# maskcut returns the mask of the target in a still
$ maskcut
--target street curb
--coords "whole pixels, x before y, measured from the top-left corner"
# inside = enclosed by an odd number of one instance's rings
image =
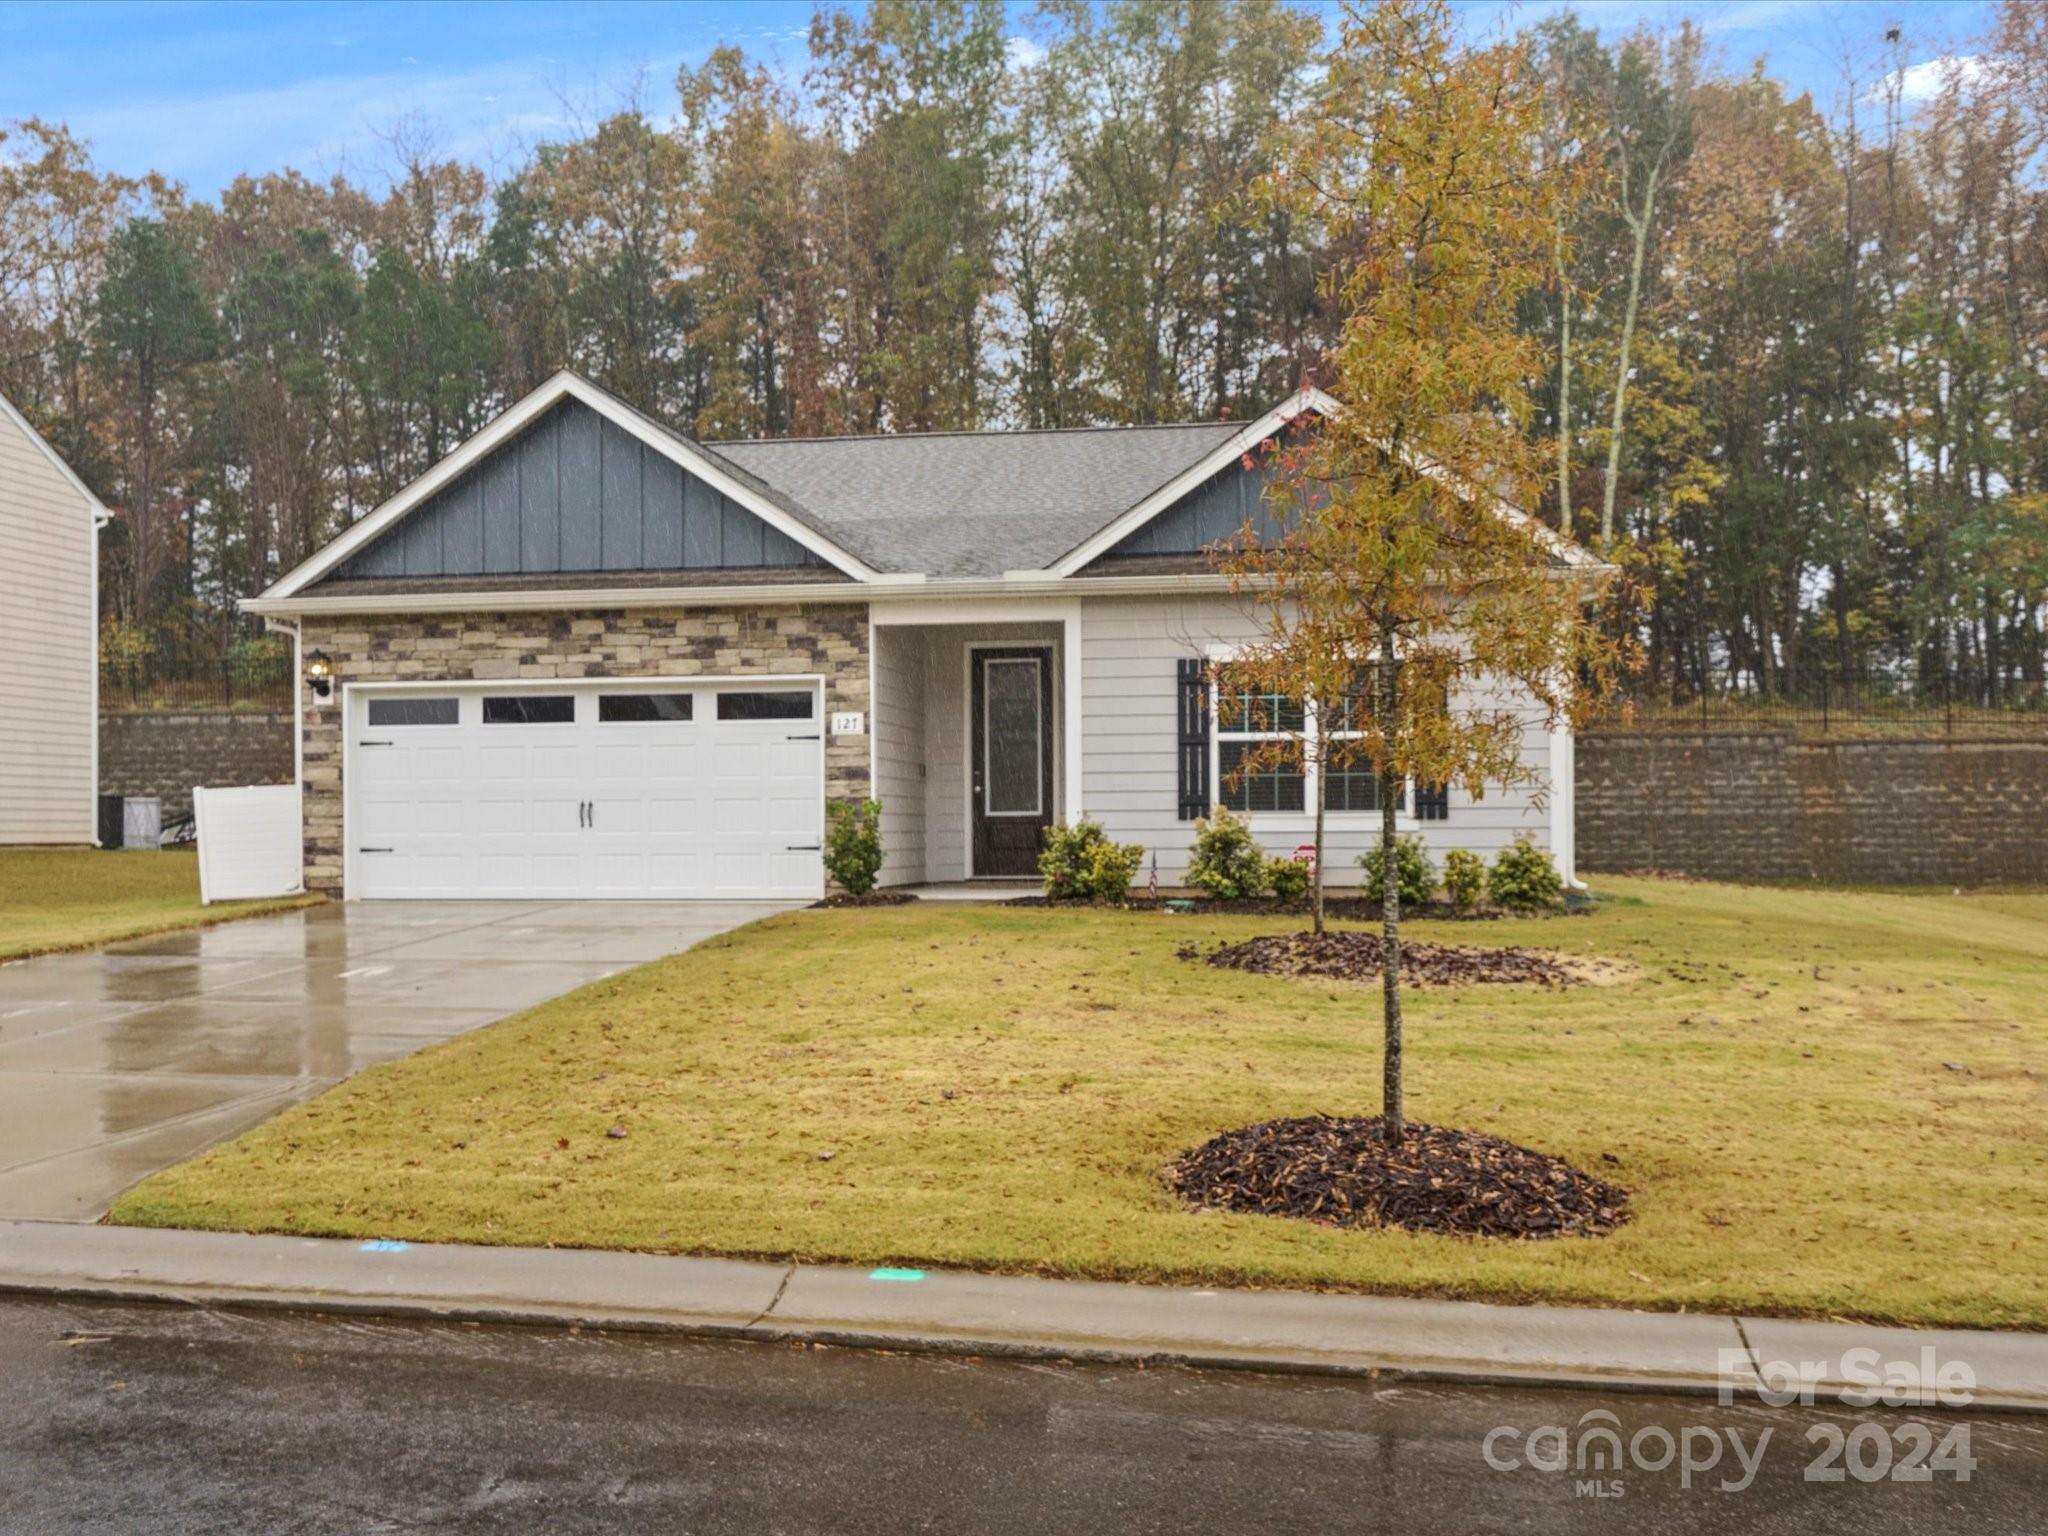
[[[1407,1382],[1716,1398],[1725,1390],[1738,1401],[1761,1401],[1763,1384],[1690,1375],[1591,1370],[1554,1366],[1520,1367],[1378,1353],[1128,1343],[1094,1337],[896,1326],[858,1326],[832,1320],[772,1317],[767,1311],[744,1321],[712,1314],[626,1309],[525,1300],[451,1299],[392,1293],[372,1295],[281,1289],[24,1275],[0,1273],[0,1294],[78,1301],[138,1303],[446,1323],[651,1334],[700,1339],[1146,1369],[1171,1368],[1280,1374],[1387,1383]],[[2048,1398],[1985,1391],[1964,1403],[1933,1402],[1888,1411],[2048,1415]],[[1847,1388],[1824,1382],[1814,1388],[1816,1401],[1844,1405]],[[786,1266],[792,1277],[806,1266]]]

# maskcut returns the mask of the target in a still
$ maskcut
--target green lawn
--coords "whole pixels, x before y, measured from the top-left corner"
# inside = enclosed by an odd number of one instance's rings
[[[1567,1156],[1633,1191],[1634,1221],[1611,1237],[1520,1243],[1358,1231],[1180,1208],[1159,1177],[1176,1152],[1225,1128],[1273,1116],[1377,1109],[1377,996],[1371,988],[1222,972],[1174,958],[1179,945],[1273,930],[1273,920],[990,908],[841,910],[784,915],[357,1077],[230,1144],[144,1182],[115,1207],[117,1222],[242,1230],[938,1264],[1059,1274],[1850,1317],[1923,1324],[2048,1327],[2047,894],[1944,896],[1804,891],[1607,879],[1596,916],[1416,928],[1437,941],[1529,944],[1635,962],[1637,980],[1557,992],[1481,987],[1410,994],[1410,1109],[1414,1119],[1479,1128]]]
[[[311,904],[315,897],[200,905],[196,856],[188,848],[156,852],[29,848],[0,850],[0,962],[50,951],[73,949]]]

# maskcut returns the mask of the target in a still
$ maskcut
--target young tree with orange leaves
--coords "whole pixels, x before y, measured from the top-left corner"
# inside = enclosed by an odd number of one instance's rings
[[[1536,504],[1541,451],[1527,434],[1529,382],[1544,376],[1540,343],[1516,328],[1517,302],[1550,273],[1561,190],[1537,153],[1542,103],[1515,45],[1461,46],[1445,0],[1346,1],[1322,101],[1280,150],[1259,196],[1321,222],[1354,259],[1324,279],[1345,320],[1327,359],[1330,389],[1342,406],[1278,452],[1276,490],[1295,506],[1283,540],[1245,543],[1218,558],[1259,614],[1263,635],[1232,663],[1232,687],[1307,700],[1316,715],[1345,714],[1342,742],[1315,732],[1307,749],[1368,766],[1377,777],[1385,867],[1394,868],[1398,805],[1407,786],[1458,783],[1471,793],[1532,778],[1520,748],[1528,723],[1581,719],[1611,686],[1623,656],[1588,612],[1607,571],[1517,508]],[[1388,879],[1383,901],[1384,1134],[1391,1143],[1404,1135],[1399,888]]]

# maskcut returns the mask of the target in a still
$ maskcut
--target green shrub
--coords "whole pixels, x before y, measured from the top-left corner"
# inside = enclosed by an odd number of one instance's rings
[[[1268,874],[1265,854],[1255,840],[1247,823],[1219,805],[1208,818],[1198,820],[1196,836],[1186,876],[1187,884],[1224,900],[1257,897],[1265,892]]]
[[[1475,909],[1484,895],[1487,873],[1483,859],[1470,851],[1462,848],[1449,850],[1445,858],[1443,872],[1443,886],[1456,911],[1467,913]]]
[[[1522,913],[1536,912],[1556,905],[1563,893],[1563,881],[1549,852],[1536,847],[1525,838],[1518,838],[1514,844],[1497,855],[1490,871],[1488,882],[1489,894],[1494,903],[1507,910]]]
[[[1311,871],[1308,865],[1290,858],[1276,857],[1269,861],[1266,868],[1267,886],[1273,896],[1281,902],[1291,904],[1303,901],[1308,895],[1311,883]]]
[[[1082,899],[1103,902],[1123,902],[1144,853],[1142,845],[1111,843],[1100,824],[1085,820],[1070,826],[1056,825],[1048,829],[1038,864],[1048,899]]]
[[[1396,876],[1400,898],[1403,906],[1418,907],[1427,901],[1436,884],[1436,872],[1420,837],[1411,835],[1396,840]],[[1362,893],[1369,900],[1384,901],[1385,875],[1382,846],[1376,842],[1358,861],[1366,873]]]
[[[827,804],[827,828],[823,863],[834,882],[851,896],[865,896],[874,888],[884,857],[880,827],[881,803],[871,799],[857,803],[834,801]]]

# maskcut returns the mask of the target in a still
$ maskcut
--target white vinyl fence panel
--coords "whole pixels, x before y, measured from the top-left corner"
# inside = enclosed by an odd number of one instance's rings
[[[295,785],[273,785],[229,788],[194,788],[193,802],[203,903],[295,894],[302,889],[299,798]]]

